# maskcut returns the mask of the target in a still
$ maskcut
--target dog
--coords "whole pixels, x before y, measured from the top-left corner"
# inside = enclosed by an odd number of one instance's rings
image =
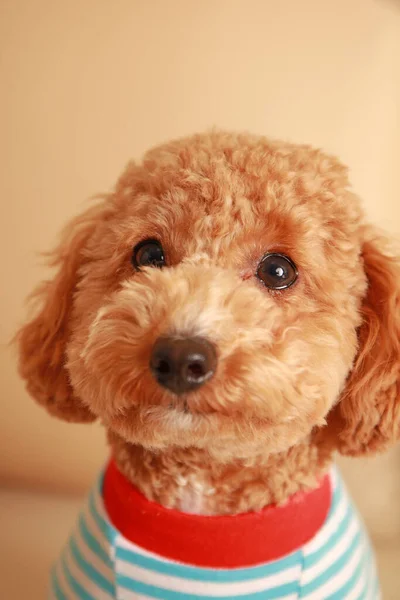
[[[70,422],[90,422],[100,418],[107,431],[112,456],[91,493],[67,547],[52,571],[50,598],[191,600],[197,598],[295,599],[378,599],[380,595],[373,555],[367,536],[333,463],[334,453],[357,456],[383,451],[399,439],[400,268],[386,237],[366,222],[359,198],[350,190],[347,170],[337,159],[317,149],[246,134],[213,131],[167,143],[148,152],[141,163],[130,162],[111,193],[102,197],[68,225],[51,260],[57,274],[36,291],[37,311],[18,333],[19,369],[31,395],[53,415]]]

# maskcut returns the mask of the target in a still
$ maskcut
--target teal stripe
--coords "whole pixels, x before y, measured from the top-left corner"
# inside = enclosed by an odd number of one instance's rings
[[[117,546],[116,551],[116,559],[123,560],[133,565],[139,566],[160,574],[172,575],[185,579],[221,583],[237,582],[266,577],[278,573],[295,566],[299,565],[301,560],[301,552],[296,552],[286,557],[257,567],[234,569],[209,569],[205,568],[188,566],[177,563],[163,562],[153,558]]]
[[[91,492],[89,498],[89,506],[90,512],[101,531],[107,540],[112,544],[116,535],[116,531],[114,527],[102,517],[98,511],[95,505],[95,494],[99,494],[97,490]]]
[[[328,521],[330,517],[334,512],[336,507],[343,496],[343,492],[344,488],[342,481],[339,475],[337,473],[336,478],[336,485],[333,489],[332,497],[331,502],[329,513],[328,513],[326,522]],[[331,483],[333,486],[333,483],[331,479]]]
[[[332,508],[335,501],[336,501],[343,495],[343,491],[344,487],[342,479],[338,471],[336,469],[336,484],[334,488],[333,485],[333,481],[334,480],[330,479],[333,493],[332,498],[331,511],[333,510]]]
[[[368,576],[368,571],[371,567],[369,561],[367,561],[364,555],[361,560],[362,567],[361,567],[359,576],[357,581],[354,585],[358,582],[360,578],[363,578],[363,582],[362,589],[360,593],[355,600],[364,600],[367,596],[371,589],[371,579],[369,575]]]
[[[108,580],[100,573],[88,562],[85,559],[82,555],[78,547],[74,538],[71,538],[69,545],[71,553],[75,560],[80,570],[84,572],[90,580],[94,582],[98,587],[112,596],[114,595],[114,587],[112,583]]]
[[[360,561],[353,573],[351,577],[339,590],[332,594],[326,597],[326,600],[343,600],[354,588],[362,575],[363,567],[363,557],[362,555]],[[366,598],[363,593],[360,597],[362,599]]]
[[[55,567],[53,567],[51,571],[51,586],[55,596],[57,600],[67,600],[67,598],[63,592],[62,591],[60,587]]]
[[[82,514],[81,514],[79,518],[79,529],[83,539],[88,547],[110,568],[112,568],[112,562],[109,556],[99,542],[93,535],[89,530],[86,522]]]
[[[342,537],[346,534],[351,522],[354,518],[354,515],[352,507],[350,503],[348,503],[347,509],[343,518],[338,525],[336,531],[332,534],[324,545],[313,553],[306,556],[304,562],[305,568],[309,568],[321,560],[321,556],[325,555],[335,544],[339,542]]]
[[[118,575],[118,584],[124,588],[137,593],[161,600],[215,600],[215,596],[191,594],[184,592],[173,591],[136,581],[125,576]],[[222,596],[223,600],[277,600],[287,595],[295,593],[298,589],[298,582],[297,581],[267,590],[248,594],[228,596]]]
[[[86,591],[75,579],[70,572],[66,563],[65,556],[62,556],[62,564],[65,576],[67,580],[70,587],[75,594],[79,600],[96,600],[96,598],[90,594],[86,592]]]
[[[345,566],[360,543],[361,539],[361,532],[358,532],[355,536],[351,544],[347,550],[332,564],[322,573],[311,582],[305,585],[302,589],[302,595],[305,596],[318,589],[322,585],[327,582],[330,578],[339,573],[340,570]]]
[[[331,503],[330,510],[326,522],[328,521],[330,516],[334,513],[337,506],[344,495],[344,486],[341,478],[339,474],[337,472],[336,474],[336,486],[333,490],[332,498]]]

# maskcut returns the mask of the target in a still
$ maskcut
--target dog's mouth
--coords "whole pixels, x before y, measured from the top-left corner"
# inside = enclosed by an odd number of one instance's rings
[[[192,412],[190,408],[189,404],[186,398],[178,398],[177,401],[169,403],[168,408],[169,410],[173,410],[184,413],[184,414],[188,414]]]

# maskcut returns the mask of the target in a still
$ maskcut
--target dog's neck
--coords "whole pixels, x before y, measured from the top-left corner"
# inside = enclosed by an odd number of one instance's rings
[[[317,486],[320,479],[331,463],[333,448],[326,439],[318,435],[309,437],[283,453],[265,456],[261,454],[250,460],[234,460],[228,463],[220,463],[209,455],[207,451],[195,448],[173,448],[167,451],[157,452],[147,450],[140,446],[129,444],[114,434],[109,434],[113,455],[119,469],[131,483],[135,485],[148,499],[153,500],[167,507],[196,514],[211,515],[233,514],[259,510],[267,505],[281,503],[297,492],[311,489]]]

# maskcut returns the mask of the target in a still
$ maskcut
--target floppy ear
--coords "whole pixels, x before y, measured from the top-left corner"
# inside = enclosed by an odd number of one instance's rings
[[[29,393],[52,414],[67,421],[80,422],[90,422],[96,418],[73,393],[65,366],[65,354],[69,331],[69,321],[72,308],[73,297],[78,281],[78,269],[86,261],[81,251],[98,223],[105,205],[93,206],[83,214],[75,218],[64,230],[59,246],[50,255],[50,265],[57,268],[56,274],[52,280],[43,282],[31,296],[37,306],[36,316],[19,330],[16,337],[19,349],[19,371],[27,386]]]
[[[366,295],[361,309],[363,321],[359,331],[359,351],[345,389],[337,407],[340,425],[338,436],[338,449],[343,454],[354,456],[382,451],[400,437],[400,269],[398,260],[385,251],[385,239],[381,237],[374,237],[365,242],[362,253],[368,284]]]

